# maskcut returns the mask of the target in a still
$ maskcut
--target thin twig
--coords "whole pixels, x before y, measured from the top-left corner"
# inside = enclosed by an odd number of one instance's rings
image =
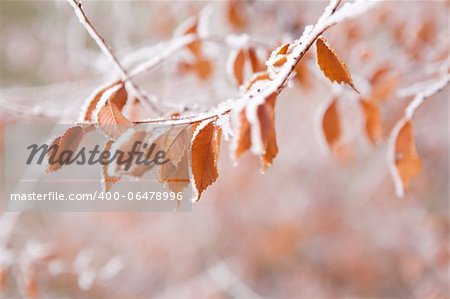
[[[169,58],[173,57],[173,54],[185,48],[189,44],[196,41],[209,42],[221,43],[226,45],[231,46],[227,41],[226,37],[215,35],[201,36],[197,34],[190,34],[174,38],[168,42],[166,42],[168,45],[161,54],[157,55],[146,61],[138,65],[133,69],[129,72],[128,79],[132,79],[138,76],[143,73],[148,71],[156,67],[165,61]],[[250,43],[254,43],[269,49],[269,45],[253,40],[249,40]]]
[[[428,99],[435,95],[441,91],[449,84],[450,80],[450,75],[446,74],[439,80],[434,84],[419,92],[406,108],[403,116],[396,124],[391,131],[388,143],[388,154],[387,158],[390,171],[391,175],[393,179],[396,191],[396,195],[399,197],[403,197],[405,192],[401,177],[396,167],[396,149],[395,151],[396,141],[398,136],[405,123],[411,120],[418,108]]]
[[[137,124],[147,123],[176,124],[187,124],[217,117],[231,112],[236,107],[242,104],[251,102],[254,105],[260,105],[269,96],[275,92],[280,93],[284,88],[286,82],[294,71],[297,64],[314,43],[319,36],[328,29],[344,19],[354,17],[358,15],[374,5],[374,2],[365,1],[361,1],[357,3],[348,4],[338,11],[336,10],[342,0],[331,0],[329,4],[325,9],[318,22],[313,27],[308,26],[300,39],[294,42],[295,47],[283,69],[271,82],[266,88],[259,93],[258,100],[253,98],[250,102],[251,93],[244,94],[243,98],[225,103],[220,104],[210,112],[194,115],[176,118],[177,119],[170,118],[150,119],[134,122]],[[358,5],[354,13],[351,13],[351,4]],[[336,13],[340,13],[339,17],[335,17]]]
[[[156,100],[153,98],[152,100],[141,92],[138,86],[128,78],[128,73],[122,65],[112,50],[105,41],[104,39],[97,31],[89,20],[82,7],[81,1],[73,0],[67,0],[74,10],[74,11],[80,22],[102,51],[113,63],[119,72],[123,81],[127,81],[143,104],[151,111],[161,113],[160,109],[156,105]]]

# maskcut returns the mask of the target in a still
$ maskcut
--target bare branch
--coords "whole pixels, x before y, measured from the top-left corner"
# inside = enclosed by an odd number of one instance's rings
[[[119,72],[123,81],[127,81],[130,85],[133,90],[144,105],[151,111],[157,112],[161,112],[159,108],[156,105],[156,98],[154,97],[151,99],[142,93],[136,84],[129,79],[127,72],[111,49],[106,43],[104,39],[97,31],[89,20],[82,7],[82,4],[76,0],[67,0],[74,10],[80,22],[105,55],[111,60]]]

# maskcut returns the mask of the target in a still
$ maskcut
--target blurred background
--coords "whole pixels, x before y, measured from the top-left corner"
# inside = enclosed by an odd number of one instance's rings
[[[363,96],[376,93],[383,133],[380,141],[373,146],[366,137],[357,95],[349,89],[339,93],[338,109],[341,116],[343,137],[329,154],[322,150],[317,119],[321,109],[336,93],[316,66],[313,47],[301,62],[302,70],[278,99],[276,122],[279,153],[269,170],[261,175],[259,159],[248,152],[233,167],[228,142],[222,142],[218,181],[206,191],[191,213],[2,213],[0,223],[0,298],[6,298],[375,298],[449,298],[449,179],[448,88],[426,101],[414,116],[414,134],[424,170],[413,181],[404,199],[397,198],[387,164],[387,137],[417,90],[448,72],[449,29],[448,25],[449,1],[412,2],[386,1],[360,16],[340,23],[323,34],[346,63]],[[177,51],[161,64],[135,79],[138,86],[164,103],[183,104],[193,111],[204,111],[229,98],[238,98],[239,90],[227,73],[228,57],[245,32],[262,61],[279,45],[299,37],[305,25],[314,24],[328,2],[321,1],[162,2],[156,1],[85,1],[83,7],[90,20],[127,68],[163,53],[179,25],[191,16],[201,16],[201,32],[215,36],[215,41],[202,41],[202,47],[211,64],[211,71],[205,78],[186,68],[189,56],[186,50]],[[118,75],[79,22],[66,1],[1,1],[0,6],[0,125],[25,121],[41,122],[48,115],[67,123],[75,122],[84,100],[100,85]],[[375,74],[383,72],[375,88]]]

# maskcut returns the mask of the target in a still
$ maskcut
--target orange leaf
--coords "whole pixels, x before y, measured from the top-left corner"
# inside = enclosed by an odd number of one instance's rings
[[[372,98],[377,101],[382,101],[387,99],[391,97],[394,93],[398,86],[399,81],[399,77],[395,75],[391,75],[383,79],[379,79],[375,85],[374,83],[372,87],[371,98]]]
[[[197,17],[193,17],[188,19],[180,25],[178,30],[179,30],[182,35],[197,34],[198,34],[198,27],[199,21]],[[201,43],[200,41],[193,41],[186,46],[191,53],[199,60],[202,58],[202,54]]]
[[[250,102],[246,107],[246,117],[248,117],[251,129],[251,138],[252,152],[255,154],[260,156],[262,163],[262,171],[264,171],[271,165],[273,160],[278,153],[278,149],[276,139],[274,111],[276,98],[277,93],[274,93],[268,97],[261,103],[254,104]]]
[[[46,173],[50,173],[59,170],[65,163],[64,162],[73,158],[78,147],[81,142],[84,135],[83,127],[79,126],[75,126],[68,129],[60,136],[54,139],[51,143],[49,147],[48,155],[49,163],[46,169]]]
[[[218,177],[217,164],[219,155],[220,147],[221,131],[220,127],[216,126],[213,121],[207,120],[196,126],[192,141],[192,168],[193,186],[196,193],[194,197],[195,201],[199,200],[203,191],[209,186],[216,181]]]
[[[323,38],[319,38],[316,40],[317,54],[317,61],[322,71],[325,75],[331,82],[344,83],[348,84],[351,87],[358,93],[359,93],[355,87],[352,80],[351,76],[345,64],[341,60],[335,51],[328,46],[326,42]]]
[[[104,92],[96,108],[95,114],[96,118],[95,120],[98,124],[101,131],[108,136],[114,139],[121,135],[125,130],[132,126],[132,122],[127,119],[121,112],[127,100],[127,93],[125,88],[123,84],[112,87]]]
[[[80,116],[80,121],[84,122],[88,121],[86,122],[92,121],[92,116],[99,101],[104,92],[113,86],[119,83],[116,81],[117,82],[109,83],[101,87],[96,90],[89,96],[87,101],[85,102],[83,110]]]
[[[296,74],[295,79],[298,83],[306,88],[310,86],[311,82],[310,83],[309,70],[308,65],[304,62],[300,61],[296,66],[295,69]]]
[[[249,47],[247,51],[248,56],[251,66],[253,74],[254,73],[262,71],[266,68],[264,66],[259,60],[257,54],[254,48],[253,47]]]
[[[160,179],[165,182],[166,182],[170,190],[177,193],[182,191],[185,187],[189,185],[190,182],[189,177],[189,155],[187,150],[186,150],[180,160],[176,167],[172,170],[163,174],[165,176],[160,176]]]
[[[246,22],[243,12],[243,8],[244,8],[241,2],[239,1],[233,0],[229,0],[227,6],[227,17],[229,22],[232,26],[233,28],[238,30],[243,28],[245,26]]]
[[[397,196],[402,196],[404,192],[409,186],[413,178],[421,171],[422,165],[421,161],[416,148],[413,134],[413,130],[411,121],[407,119],[401,126],[395,138],[394,151],[394,161],[395,166],[394,175],[396,179]]]
[[[382,130],[380,122],[379,109],[374,103],[364,100],[360,100],[361,106],[364,115],[365,125],[365,131],[368,138],[373,145],[380,139]]]
[[[102,169],[102,179],[103,187],[104,191],[108,192],[114,184],[118,182],[120,179],[120,177],[114,176],[109,176],[108,173],[107,168],[108,170],[108,164],[106,164],[107,159],[105,158],[107,157],[102,157],[103,162]],[[111,150],[111,146],[114,141],[112,140],[108,140],[105,145],[104,151],[109,151]]]
[[[283,56],[281,57],[276,61],[273,63],[273,66],[277,67],[281,67],[287,60],[286,56]]]
[[[243,49],[238,50],[232,54],[231,59],[231,73],[234,79],[235,83],[239,86],[243,84],[244,80],[244,76],[245,60],[246,58],[245,53]]]
[[[270,80],[270,76],[269,73],[265,72],[261,72],[259,73],[255,73],[252,77],[247,83],[245,87],[246,92],[247,91],[250,90],[253,85],[258,81],[266,80]]]
[[[283,55],[287,54],[288,49],[290,45],[291,44],[287,43],[283,45],[278,48],[277,47],[277,51],[276,54],[279,55]]]
[[[183,178],[180,177],[182,174],[186,174],[187,170],[178,169],[186,166],[184,165],[179,166],[182,160],[186,155],[188,148],[190,137],[190,130],[188,130],[186,126],[172,127],[168,132],[159,137],[158,142],[160,149],[166,153],[166,157],[170,161],[160,166],[159,171],[159,177],[160,181],[165,182],[176,179],[177,180],[181,179],[188,180],[189,176],[188,175],[184,175]]]
[[[233,150],[234,160],[238,158],[251,147],[251,139],[250,124],[247,119],[245,109],[243,109],[238,113],[237,126],[238,126],[237,130],[237,134],[233,140],[233,147],[232,145]]]
[[[329,148],[332,149],[336,146],[341,136],[341,130],[338,111],[337,106],[337,100],[332,98],[332,101],[328,104],[323,115],[322,122],[322,128],[324,136]]]

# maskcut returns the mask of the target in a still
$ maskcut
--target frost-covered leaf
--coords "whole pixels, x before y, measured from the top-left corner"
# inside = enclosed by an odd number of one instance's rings
[[[234,160],[238,159],[239,157],[251,147],[251,137],[250,124],[247,119],[245,109],[241,109],[240,111],[236,113],[235,118],[234,116],[235,122],[236,132],[233,138],[231,146],[232,156]]]
[[[342,61],[335,51],[330,47],[328,45],[324,38],[320,37],[316,40],[317,56],[317,61],[320,68],[325,75],[331,82],[344,83],[348,85],[354,89],[358,93],[359,93],[355,87],[352,80],[351,76],[346,66]]]
[[[275,103],[277,94],[275,93],[265,99],[262,103],[254,105],[248,105],[246,109],[246,116],[248,119],[250,124],[251,138],[251,148],[253,153],[260,156],[262,163],[262,171],[265,171],[271,164],[278,152],[278,148],[276,139],[275,122]]]
[[[199,200],[203,191],[209,186],[217,180],[218,176],[217,166],[220,149],[221,129],[211,120],[206,120],[196,126],[193,135],[191,148],[192,154],[192,182],[194,190],[194,200],[197,201]]]
[[[49,162],[46,169],[46,173],[50,173],[58,170],[65,164],[70,160],[74,158],[75,152],[82,140],[84,135],[83,127],[79,126],[75,126],[66,130],[62,135],[57,137],[49,145],[49,149],[47,157]]]
[[[102,168],[102,187],[105,192],[108,192],[114,184],[118,182],[120,179],[120,177],[113,175],[109,175],[108,172],[108,166],[106,157],[102,156],[103,163]],[[105,145],[104,149],[105,153],[107,151],[111,152],[111,147],[114,141],[112,140],[108,140]]]
[[[157,142],[160,150],[164,151],[169,162],[164,164],[159,167],[159,177],[162,182],[166,182],[171,179],[173,179],[173,175],[177,170],[180,162],[185,155],[189,148],[190,134],[191,136],[189,127],[185,126],[175,126],[159,137]],[[188,179],[188,176],[183,177]]]
[[[378,106],[374,103],[363,99],[360,102],[364,118],[364,127],[367,137],[372,144],[376,144],[381,137],[382,129],[380,121],[379,110]]]
[[[402,123],[398,127],[393,136],[393,151],[392,155],[393,159],[391,167],[391,171],[393,175],[396,188],[396,192],[399,197],[403,196],[404,192],[409,186],[413,178],[419,174],[422,168],[422,164],[416,148],[413,133],[413,129],[411,120],[407,120]]]
[[[119,83],[117,82],[112,82],[114,83],[109,83],[97,89],[89,96],[85,102],[84,106],[81,113],[79,117],[79,121],[82,122],[88,122],[92,121],[94,112],[98,103],[100,100],[104,92],[113,86]]]
[[[244,81],[244,76],[246,57],[244,49],[238,49],[231,54],[228,66],[228,70],[230,75],[233,79],[237,86],[243,85]]]
[[[326,106],[321,120],[321,123],[323,135],[327,144],[330,149],[333,149],[337,144],[340,139],[341,135],[341,128],[338,109],[337,108],[337,101],[334,97]]]
[[[111,138],[115,139],[121,135],[126,130],[133,125],[121,112],[122,109],[126,103],[128,95],[124,85],[120,84],[112,87],[104,92],[96,108],[94,121],[98,122],[99,129],[106,135]]]

